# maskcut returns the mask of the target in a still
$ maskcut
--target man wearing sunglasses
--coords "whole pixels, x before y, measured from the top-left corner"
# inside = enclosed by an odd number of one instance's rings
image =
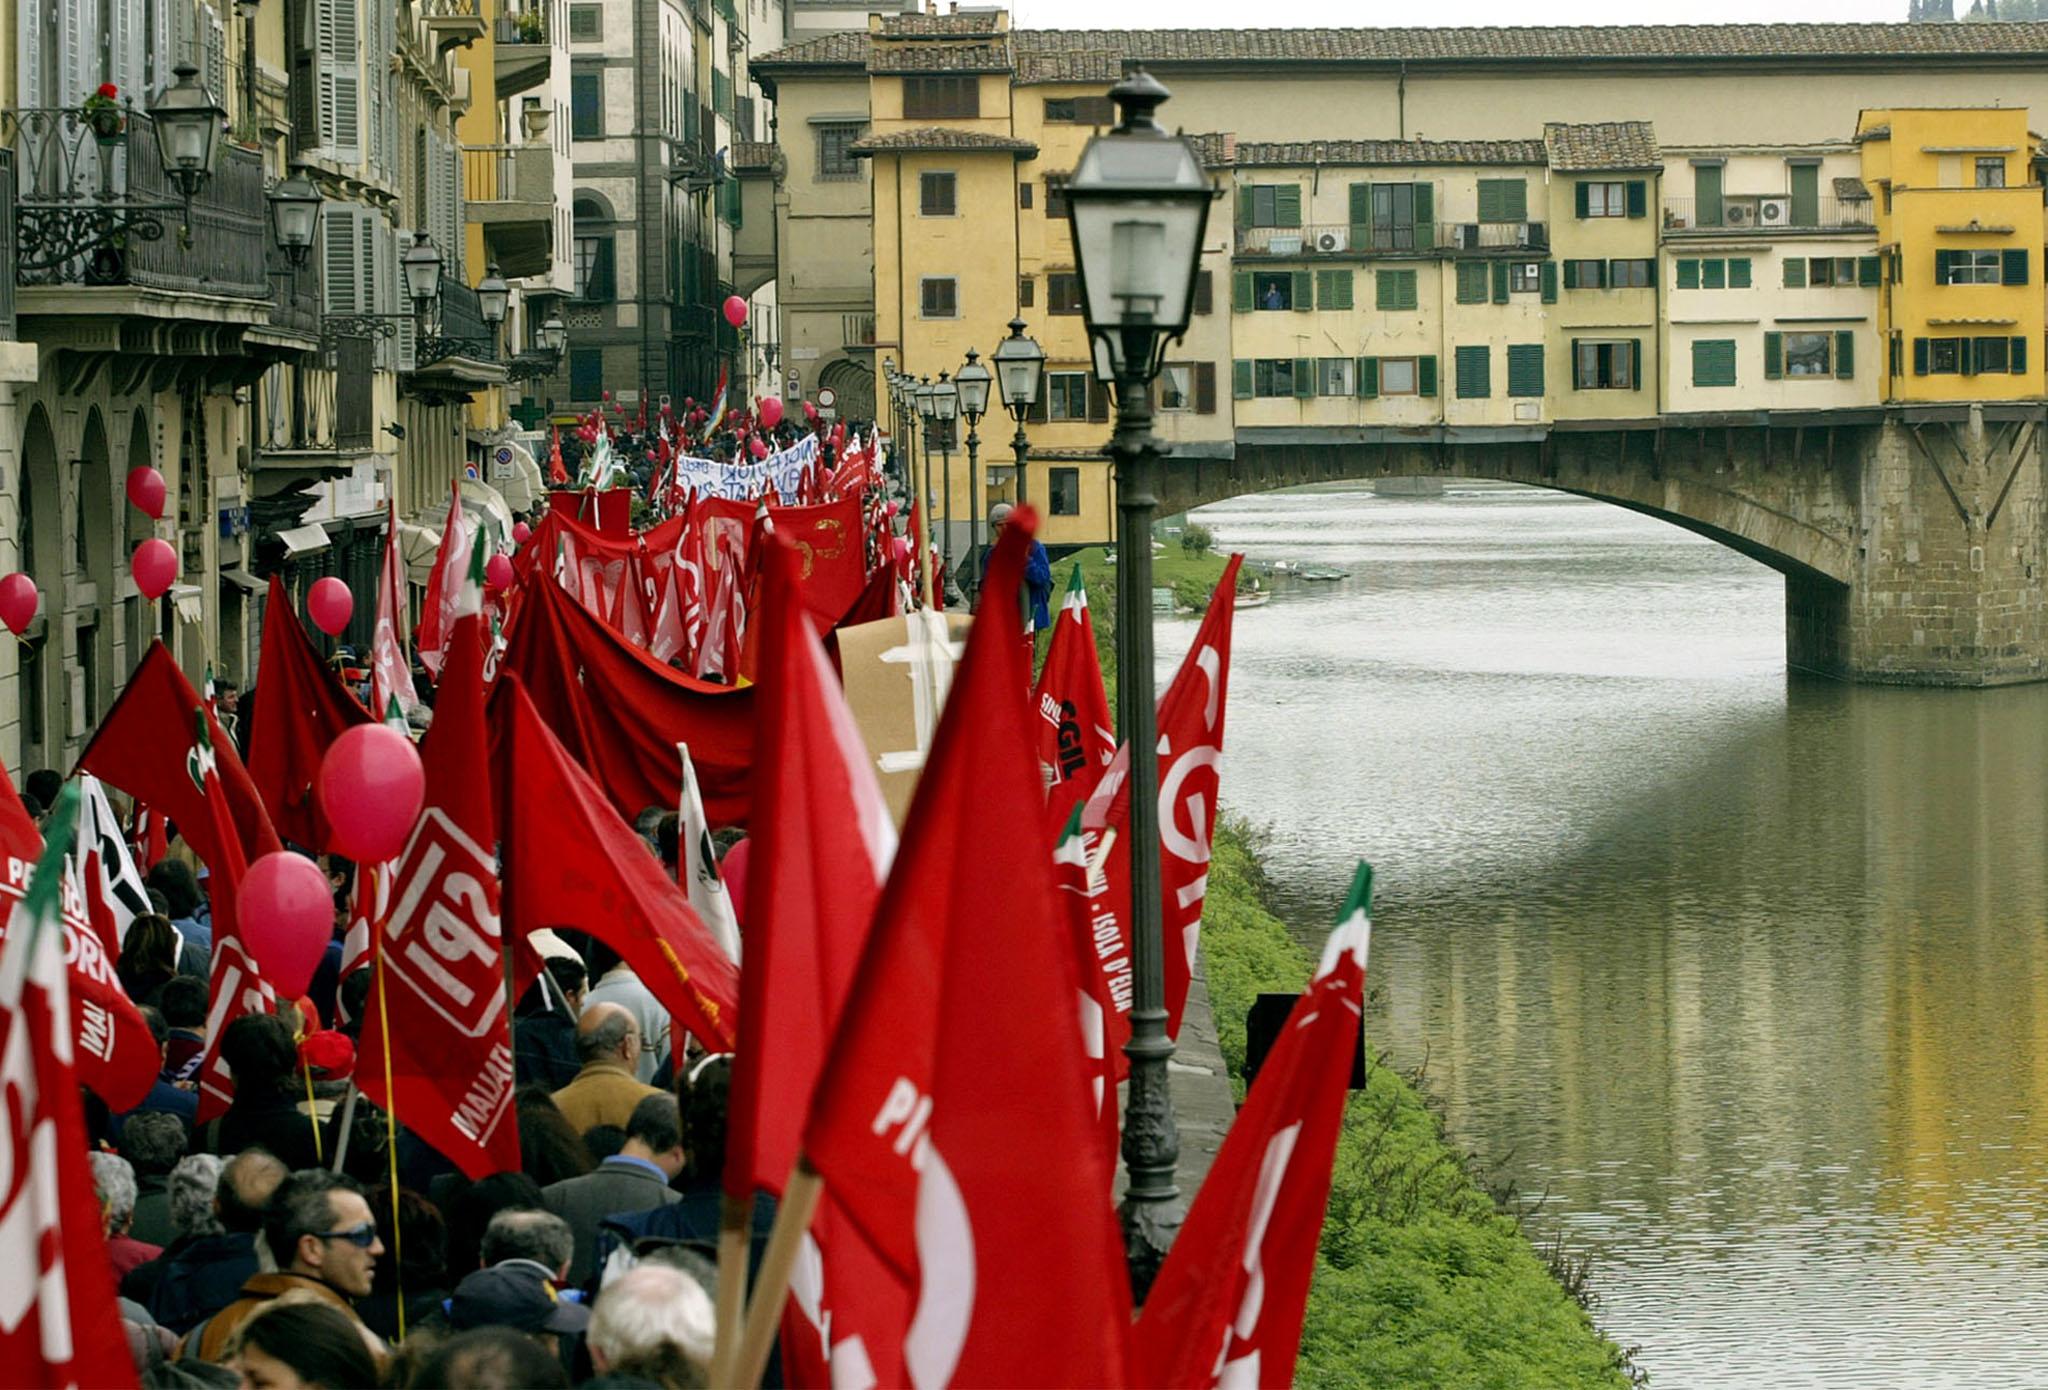
[[[345,1313],[361,1330],[366,1341],[381,1356],[383,1345],[356,1317],[352,1301],[370,1293],[377,1258],[385,1252],[362,1186],[348,1176],[317,1169],[294,1172],[276,1189],[264,1221],[264,1236],[279,1267],[275,1273],[256,1273],[243,1284],[240,1298],[192,1330],[180,1345],[180,1357],[218,1363],[236,1329],[266,1303],[291,1290],[301,1290]]]

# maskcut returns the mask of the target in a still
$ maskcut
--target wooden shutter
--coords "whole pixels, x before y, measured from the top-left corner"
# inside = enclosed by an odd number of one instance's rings
[[[1630,180],[1625,184],[1626,209],[1628,218],[1637,219],[1647,217],[1647,195],[1646,182],[1642,180]]]
[[[1087,421],[1092,422],[1105,422],[1109,417],[1107,388],[1091,374],[1087,377]]]
[[[1234,207],[1236,228],[1242,229],[1252,225],[1254,193],[1255,185],[1239,185],[1234,187]]]
[[[1731,387],[1736,385],[1734,347],[1733,340],[1695,340],[1692,345],[1692,384],[1696,387]]]
[[[1414,239],[1416,250],[1432,249],[1435,244],[1434,193],[1433,185],[1424,181],[1413,184]]]
[[[1194,292],[1193,313],[1201,315],[1210,315],[1213,311],[1213,274],[1211,270],[1204,269],[1198,272],[1195,283]]]
[[[1543,303],[1556,303],[1558,295],[1558,279],[1556,262],[1550,260],[1546,260],[1540,263],[1539,275],[1540,297]]]
[[[1251,272],[1233,272],[1232,281],[1232,303],[1234,312],[1243,313],[1251,312],[1254,307],[1254,295],[1253,278]]]
[[[1317,272],[1317,305],[1323,309],[1349,310],[1354,307],[1353,296],[1352,271],[1348,268],[1339,268]]]
[[[1580,219],[1585,219],[1589,216],[1590,198],[1589,184],[1585,181],[1579,181],[1574,184],[1575,216]]]
[[[1642,343],[1641,339],[1633,339],[1628,342],[1630,365],[1630,390],[1641,390],[1645,387]]]
[[[1035,307],[1035,281],[1033,277],[1023,276],[1019,278],[1018,289],[1018,301],[1021,308]]]
[[[1399,308],[1399,296],[1397,287],[1400,272],[1387,269],[1380,269],[1375,272],[1375,308],[1384,311]]]
[[[1357,393],[1360,398],[1375,398],[1378,394],[1378,359],[1374,357],[1360,357],[1357,361],[1356,373]]]
[[[2007,249],[2002,252],[2002,283],[2006,285],[2024,285],[2028,283],[2029,252],[2025,247]]]
[[[1195,412],[1202,415],[1214,415],[1217,409],[1216,363],[1209,361],[1200,361],[1193,364]]]
[[[1946,285],[1949,281],[1949,273],[1951,261],[1951,253],[1945,250],[1937,249],[1934,254],[1934,273],[1936,285]]]
[[[1568,260],[1564,263],[1563,276],[1563,288],[1568,289],[1576,289],[1580,287],[1578,270],[1579,262],[1574,260]]]
[[[1750,288],[1752,284],[1752,264],[1749,258],[1732,258],[1727,261],[1727,284],[1729,288]]]
[[[1284,228],[1297,228],[1301,226],[1302,209],[1301,205],[1302,191],[1299,185],[1284,184],[1276,186],[1274,194],[1275,210],[1275,225]]]
[[[1700,261],[1696,258],[1679,258],[1676,263],[1676,289],[1696,289],[1700,287]]]
[[[108,67],[107,78],[119,88],[121,99],[143,108],[152,94],[146,71],[148,43],[147,16],[143,0],[110,0],[109,26],[107,35]],[[33,18],[25,18],[23,28],[35,28]],[[23,7],[31,14],[39,5],[31,3]],[[224,96],[222,89],[215,87],[216,96]]]
[[[1492,301],[1497,304],[1505,304],[1509,302],[1509,268],[1507,262],[1498,260],[1491,263]]]
[[[2027,338],[2023,336],[2015,336],[2010,339],[2008,358],[2008,371],[2016,375],[2025,374],[2027,370]]]
[[[1913,358],[1914,374],[1923,376],[1929,374],[1930,358],[1929,340],[1923,337],[1914,337],[1913,342]]]
[[[1312,273],[1306,269],[1291,272],[1292,308],[1301,313],[1314,309],[1314,286]]]
[[[1881,281],[1880,262],[1878,256],[1861,256],[1858,261],[1858,285],[1864,287],[1878,287]]]
[[[332,159],[342,163],[361,163],[362,71],[358,0],[316,0],[318,52],[319,118],[318,143]]]
[[[1782,334],[1777,332],[1767,332],[1764,336],[1764,375],[1767,380],[1782,379]]]
[[[345,315],[371,311],[361,300],[359,240],[366,211],[357,205],[330,201],[321,216],[323,310],[328,315]]]
[[[1527,184],[1525,179],[1502,180],[1504,188],[1503,199],[1503,220],[1509,222],[1523,222],[1528,220],[1527,201]]]
[[[1487,274],[1486,263],[1479,261],[1461,261],[1456,263],[1456,300],[1460,303],[1484,303],[1487,298]]]
[[[1354,250],[1365,249],[1369,244],[1371,213],[1371,185],[1367,182],[1350,183],[1348,192],[1351,233],[1350,242]]]
[[[1477,183],[1477,218],[1482,223],[1500,222],[1506,220],[1501,211],[1503,201],[1502,194],[1503,180],[1481,179]]]
[[[1541,397],[1544,393],[1544,370],[1545,348],[1541,343],[1508,346],[1508,396],[1520,398]]]
[[[1840,379],[1852,379],[1855,373],[1854,358],[1854,332],[1845,330],[1835,332],[1835,376]]]
[[[1030,210],[1033,206],[1033,194],[1035,185],[1027,181],[1020,181],[1018,185],[1019,209]]]
[[[1782,262],[1782,278],[1783,288],[1805,288],[1807,283],[1806,263],[1803,258],[1796,256],[1786,256]]]
[[[1245,359],[1237,359],[1232,362],[1233,372],[1233,399],[1247,399],[1253,397],[1253,362]]]
[[[1436,355],[1417,357],[1416,377],[1417,381],[1417,395],[1425,397],[1436,397],[1438,390],[1438,360]]]
[[[1957,339],[1959,363],[1961,373],[1966,376],[1975,375],[1977,363],[1974,340],[1968,336]]]
[[[1314,359],[1296,357],[1293,361],[1293,395],[1299,399],[1313,398],[1316,393],[1316,364]]]
[[[1490,397],[1490,348],[1485,345],[1464,345],[1454,349],[1455,387],[1457,397],[1461,399],[1484,399]]]

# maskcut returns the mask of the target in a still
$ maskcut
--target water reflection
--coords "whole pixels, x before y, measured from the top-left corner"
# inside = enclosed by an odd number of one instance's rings
[[[1778,576],[1697,538],[1611,507],[1543,493],[1465,485],[1441,500],[1381,499],[1356,491],[1243,499],[1203,511],[1203,523],[1254,559],[1340,565],[1350,580],[1286,592],[1237,624],[1225,801],[1273,828],[1273,868],[1296,921],[1325,923],[1357,854],[1380,866],[1374,1028],[1404,1060],[1427,1062],[1457,1135],[1553,1198],[1541,1222],[1593,1247],[1604,1324],[1666,1385],[2048,1385],[2048,1264],[2040,1231],[2048,1148],[2048,688],[1956,693],[1850,688],[1785,675]],[[1161,631],[1162,663],[1176,660],[1192,628]]]

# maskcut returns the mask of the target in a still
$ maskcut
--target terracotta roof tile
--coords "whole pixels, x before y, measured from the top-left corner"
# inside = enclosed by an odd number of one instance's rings
[[[983,132],[942,127],[922,127],[865,137],[848,146],[849,153],[859,156],[887,153],[935,151],[979,151],[1006,152],[1023,157],[1036,156],[1039,147],[1030,141]]]
[[[865,67],[870,47],[870,37],[863,31],[831,34],[799,42],[749,60],[749,72],[778,68],[817,67],[836,66],[860,68]]]
[[[977,37],[992,36],[1007,29],[1007,13],[992,9],[941,15],[910,13],[884,16],[880,26],[880,36],[887,38]]]
[[[1015,64],[1008,43],[997,41],[985,43],[934,45],[928,44],[884,44],[874,46],[867,59],[868,72],[875,74],[902,74],[934,72],[978,73],[1011,71]]]
[[[1562,171],[1617,171],[1661,168],[1652,125],[1644,120],[1582,124],[1546,123],[1544,140],[1552,168]]]
[[[1276,142],[1238,142],[1234,162],[1238,165],[1290,166],[1323,165],[1545,165],[1546,159],[1545,142],[1538,140],[1432,141],[1349,140],[1345,141]]]
[[[1026,85],[1051,85],[1074,83],[1112,85],[1121,79],[1123,54],[1110,50],[1094,51],[1052,52],[1020,51],[1017,55],[1019,83]]]

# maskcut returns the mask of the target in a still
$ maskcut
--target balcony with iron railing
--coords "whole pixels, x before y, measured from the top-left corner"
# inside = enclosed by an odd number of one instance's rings
[[[1871,200],[1824,197],[1802,199],[1784,195],[1726,195],[1717,199],[1665,198],[1663,208],[1663,231],[1670,236],[1797,233],[1802,234],[1871,232],[1875,229]]]
[[[548,30],[547,7],[541,0],[522,0],[516,4],[505,6],[493,24],[495,90],[498,99],[503,100],[541,85],[547,80],[552,67],[553,53]]]
[[[1466,252],[1546,252],[1549,247],[1548,223],[1534,221],[1481,223],[1430,222],[1387,224],[1321,224],[1291,227],[1241,227],[1236,229],[1235,254],[1241,258],[1302,258],[1374,255],[1451,254]]]
[[[11,149],[0,148],[0,268],[15,263],[17,254],[15,207],[14,157]],[[0,340],[11,340],[17,337],[17,322],[14,279],[12,275],[0,273]]]

